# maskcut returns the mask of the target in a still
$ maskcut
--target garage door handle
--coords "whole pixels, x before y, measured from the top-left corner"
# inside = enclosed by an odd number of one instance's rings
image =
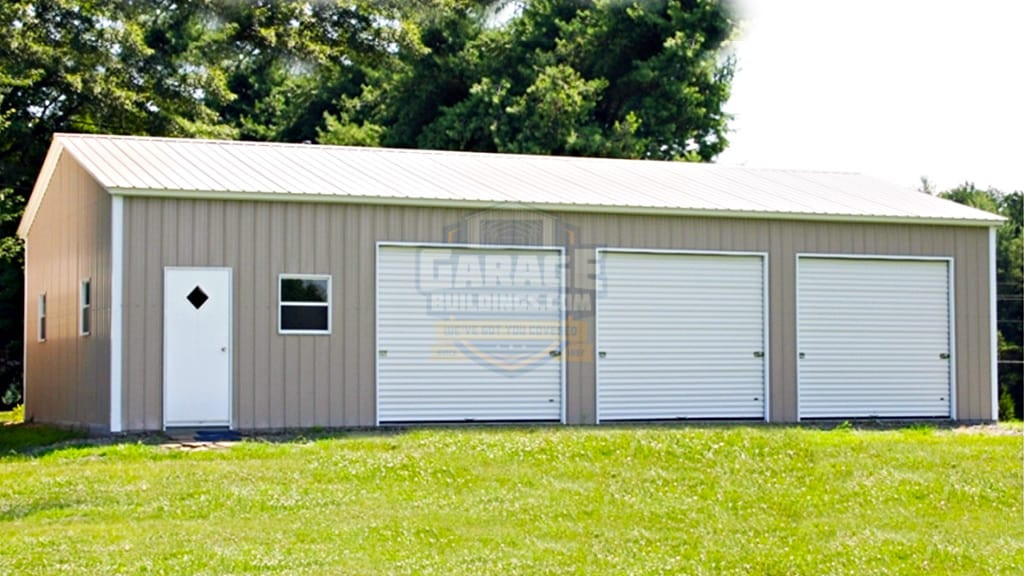
[[[378,352],[379,358],[386,358],[388,354],[387,350],[381,350]]]
[[[763,351],[756,351],[752,353],[755,358],[762,358],[765,356],[764,355]]]
[[[605,351],[599,351],[598,354],[599,358],[606,358],[607,354]]]
[[[805,357],[805,353],[801,352],[798,354],[798,358],[800,359],[804,359]]]
[[[940,359],[948,359],[950,358],[950,354],[948,353],[940,353],[939,355]]]
[[[552,357],[557,357],[561,356],[561,350],[551,350],[548,354]]]

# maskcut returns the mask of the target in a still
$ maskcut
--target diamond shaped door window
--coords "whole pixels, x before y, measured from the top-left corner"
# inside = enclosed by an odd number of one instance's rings
[[[204,303],[210,298],[198,285],[185,297],[197,310],[201,308]]]

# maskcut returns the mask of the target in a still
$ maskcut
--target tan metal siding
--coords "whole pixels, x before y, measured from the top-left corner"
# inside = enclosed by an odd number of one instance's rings
[[[370,426],[375,415],[375,261],[375,242],[481,242],[480,236],[448,237],[451,228],[479,216],[479,212],[457,209],[234,201],[165,200],[150,198],[125,198],[126,312],[124,364],[125,423],[128,430],[161,427],[162,323],[160,284],[163,266],[229,266],[235,270],[235,310],[234,401],[237,426],[244,429],[310,426]],[[594,290],[594,248],[605,247],[769,252],[769,264],[771,420],[796,421],[795,261],[797,253],[831,253],[951,256],[955,259],[957,418],[989,420],[987,229],[914,225],[818,223],[716,218],[632,216],[585,213],[545,213],[522,209],[500,211],[501,219],[530,220],[540,215],[561,221],[575,233],[566,251],[573,265],[565,276],[581,291]],[[279,273],[325,273],[333,275],[333,333],[329,336],[282,336],[277,334],[277,278]],[[574,321],[584,337],[568,345],[566,357],[580,359],[567,365],[566,413],[569,424],[595,421],[594,335],[590,303],[584,300],[582,317]]]
[[[110,197],[94,179],[65,153],[59,160],[26,240],[26,281],[25,340],[26,349],[25,388],[26,416],[41,422],[83,425],[99,429],[109,429],[111,276]],[[90,336],[79,336],[79,300],[80,282],[91,278],[92,300],[92,326]],[[47,341],[40,343],[37,339],[37,317],[38,295],[47,293]]]

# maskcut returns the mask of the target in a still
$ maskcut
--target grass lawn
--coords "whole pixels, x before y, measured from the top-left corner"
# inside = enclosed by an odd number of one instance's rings
[[[13,411],[0,411],[0,457],[35,449],[63,441],[83,437],[82,433],[76,431],[22,423],[22,413]]]
[[[75,574],[826,574],[1020,574],[1024,563],[1024,441],[1021,434],[964,433],[924,428],[893,430],[820,430],[785,427],[736,427],[430,429],[393,433],[360,433],[286,442],[247,441],[228,449],[191,452],[132,442],[103,446],[81,446],[0,458],[0,573]]]

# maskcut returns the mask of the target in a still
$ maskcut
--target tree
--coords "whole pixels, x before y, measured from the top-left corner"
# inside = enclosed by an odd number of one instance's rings
[[[700,0],[625,3],[613,1],[569,2],[538,0],[521,3],[521,10],[504,23],[483,17],[491,3],[451,0],[405,13],[418,41],[398,53],[398,62],[376,89],[363,94],[361,113],[346,115],[335,127],[353,124],[379,127],[383,145],[465,150],[663,159],[711,160],[728,145],[725,135],[728,118],[720,109],[728,97],[734,63],[721,52],[734,29],[734,19],[723,2]],[[320,139],[330,141],[333,133],[329,129]]]
[[[1024,193],[1018,191],[1005,195],[995,189],[981,190],[969,182],[939,195],[956,202],[1005,216],[1008,220],[997,230],[997,313],[999,352],[999,368],[1000,418],[1007,419],[1013,417],[1019,419],[1024,415],[1024,340],[1024,240],[1021,233],[1024,228]]]
[[[397,8],[386,2],[363,0],[356,2],[315,2],[259,0],[250,2],[221,2],[215,11],[207,49],[213,54],[206,63],[222,71],[233,98],[220,108],[223,121],[239,129],[242,139],[301,142],[314,140],[326,124],[325,115],[335,117],[342,113],[346,102],[362,93],[375,71],[384,68],[406,41]]]

